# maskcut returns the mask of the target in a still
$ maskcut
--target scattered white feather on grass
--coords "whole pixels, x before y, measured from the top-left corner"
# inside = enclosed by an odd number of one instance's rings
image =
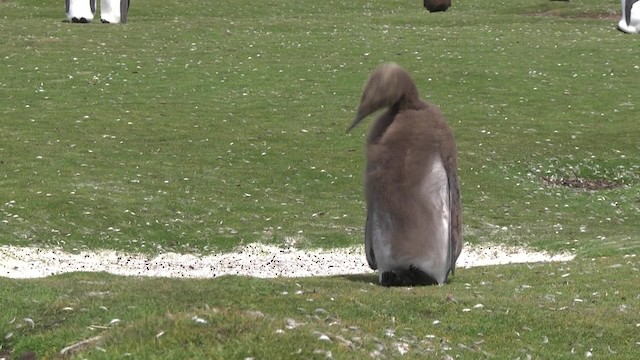
[[[200,256],[189,254],[165,253],[154,256],[126,253],[109,250],[91,251],[82,251],[78,253],[70,253],[58,248],[48,248],[0,246],[0,276],[11,278],[37,278],[69,272],[107,272],[112,274],[128,276],[170,277],[183,278],[213,278],[225,275],[243,275],[263,278],[324,276],[352,274],[372,273],[366,262],[363,247],[358,247],[327,250],[301,250],[290,247],[286,248],[260,244],[251,244],[241,248],[237,252]],[[466,245],[457,263],[457,267],[462,268],[517,263],[529,263],[572,260],[575,255],[569,253],[553,254],[533,251],[520,247],[515,248],[498,245],[486,245],[482,246]]]

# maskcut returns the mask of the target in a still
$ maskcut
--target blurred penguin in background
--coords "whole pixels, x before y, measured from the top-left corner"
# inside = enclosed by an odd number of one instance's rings
[[[88,23],[92,21],[96,12],[96,4],[97,0],[65,0],[65,11],[68,21],[74,23]],[[127,22],[127,18],[130,0],[100,0],[100,15],[102,23],[112,23],[114,24]]]
[[[446,11],[451,5],[451,0],[423,0],[423,5],[429,12],[433,12]]]
[[[100,5],[101,23],[110,23],[114,24],[127,22],[127,16],[130,3],[130,0],[100,0]]]
[[[640,5],[639,0],[622,0],[622,18],[618,24],[618,29],[623,32],[635,34],[640,33]]]
[[[88,23],[92,21],[94,17],[96,10],[96,0],[65,0],[65,11],[68,21],[74,23]]]

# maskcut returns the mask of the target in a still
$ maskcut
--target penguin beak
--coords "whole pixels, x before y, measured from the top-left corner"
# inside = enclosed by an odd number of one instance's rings
[[[358,111],[357,115],[356,116],[353,121],[349,127],[346,131],[346,133],[348,133],[363,119],[368,115],[361,111]]]

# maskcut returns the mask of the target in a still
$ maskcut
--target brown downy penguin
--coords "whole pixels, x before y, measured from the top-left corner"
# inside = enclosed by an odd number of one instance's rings
[[[437,107],[422,100],[410,75],[396,63],[389,63],[379,67],[372,73],[364,89],[356,117],[347,131],[353,129],[363,118],[384,107],[388,109],[374,122],[366,143],[365,193],[367,209],[367,217],[365,227],[365,248],[367,260],[371,268],[379,271],[379,283],[384,286],[400,286],[442,284],[446,282],[449,274],[454,272],[456,261],[462,250],[462,231],[461,204],[457,173],[457,152],[454,137],[441,112]]]

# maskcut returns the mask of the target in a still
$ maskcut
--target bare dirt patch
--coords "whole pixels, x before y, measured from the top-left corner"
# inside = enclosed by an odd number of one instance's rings
[[[576,177],[571,178],[557,177],[544,177],[542,178],[546,186],[552,185],[568,187],[578,189],[594,191],[599,190],[604,190],[617,188],[623,186],[619,184],[611,181],[600,179],[591,179]]]
[[[587,12],[577,13],[563,12],[556,10],[541,10],[524,14],[530,16],[549,16],[565,18],[582,19],[605,19],[618,20],[621,15],[616,12]]]

